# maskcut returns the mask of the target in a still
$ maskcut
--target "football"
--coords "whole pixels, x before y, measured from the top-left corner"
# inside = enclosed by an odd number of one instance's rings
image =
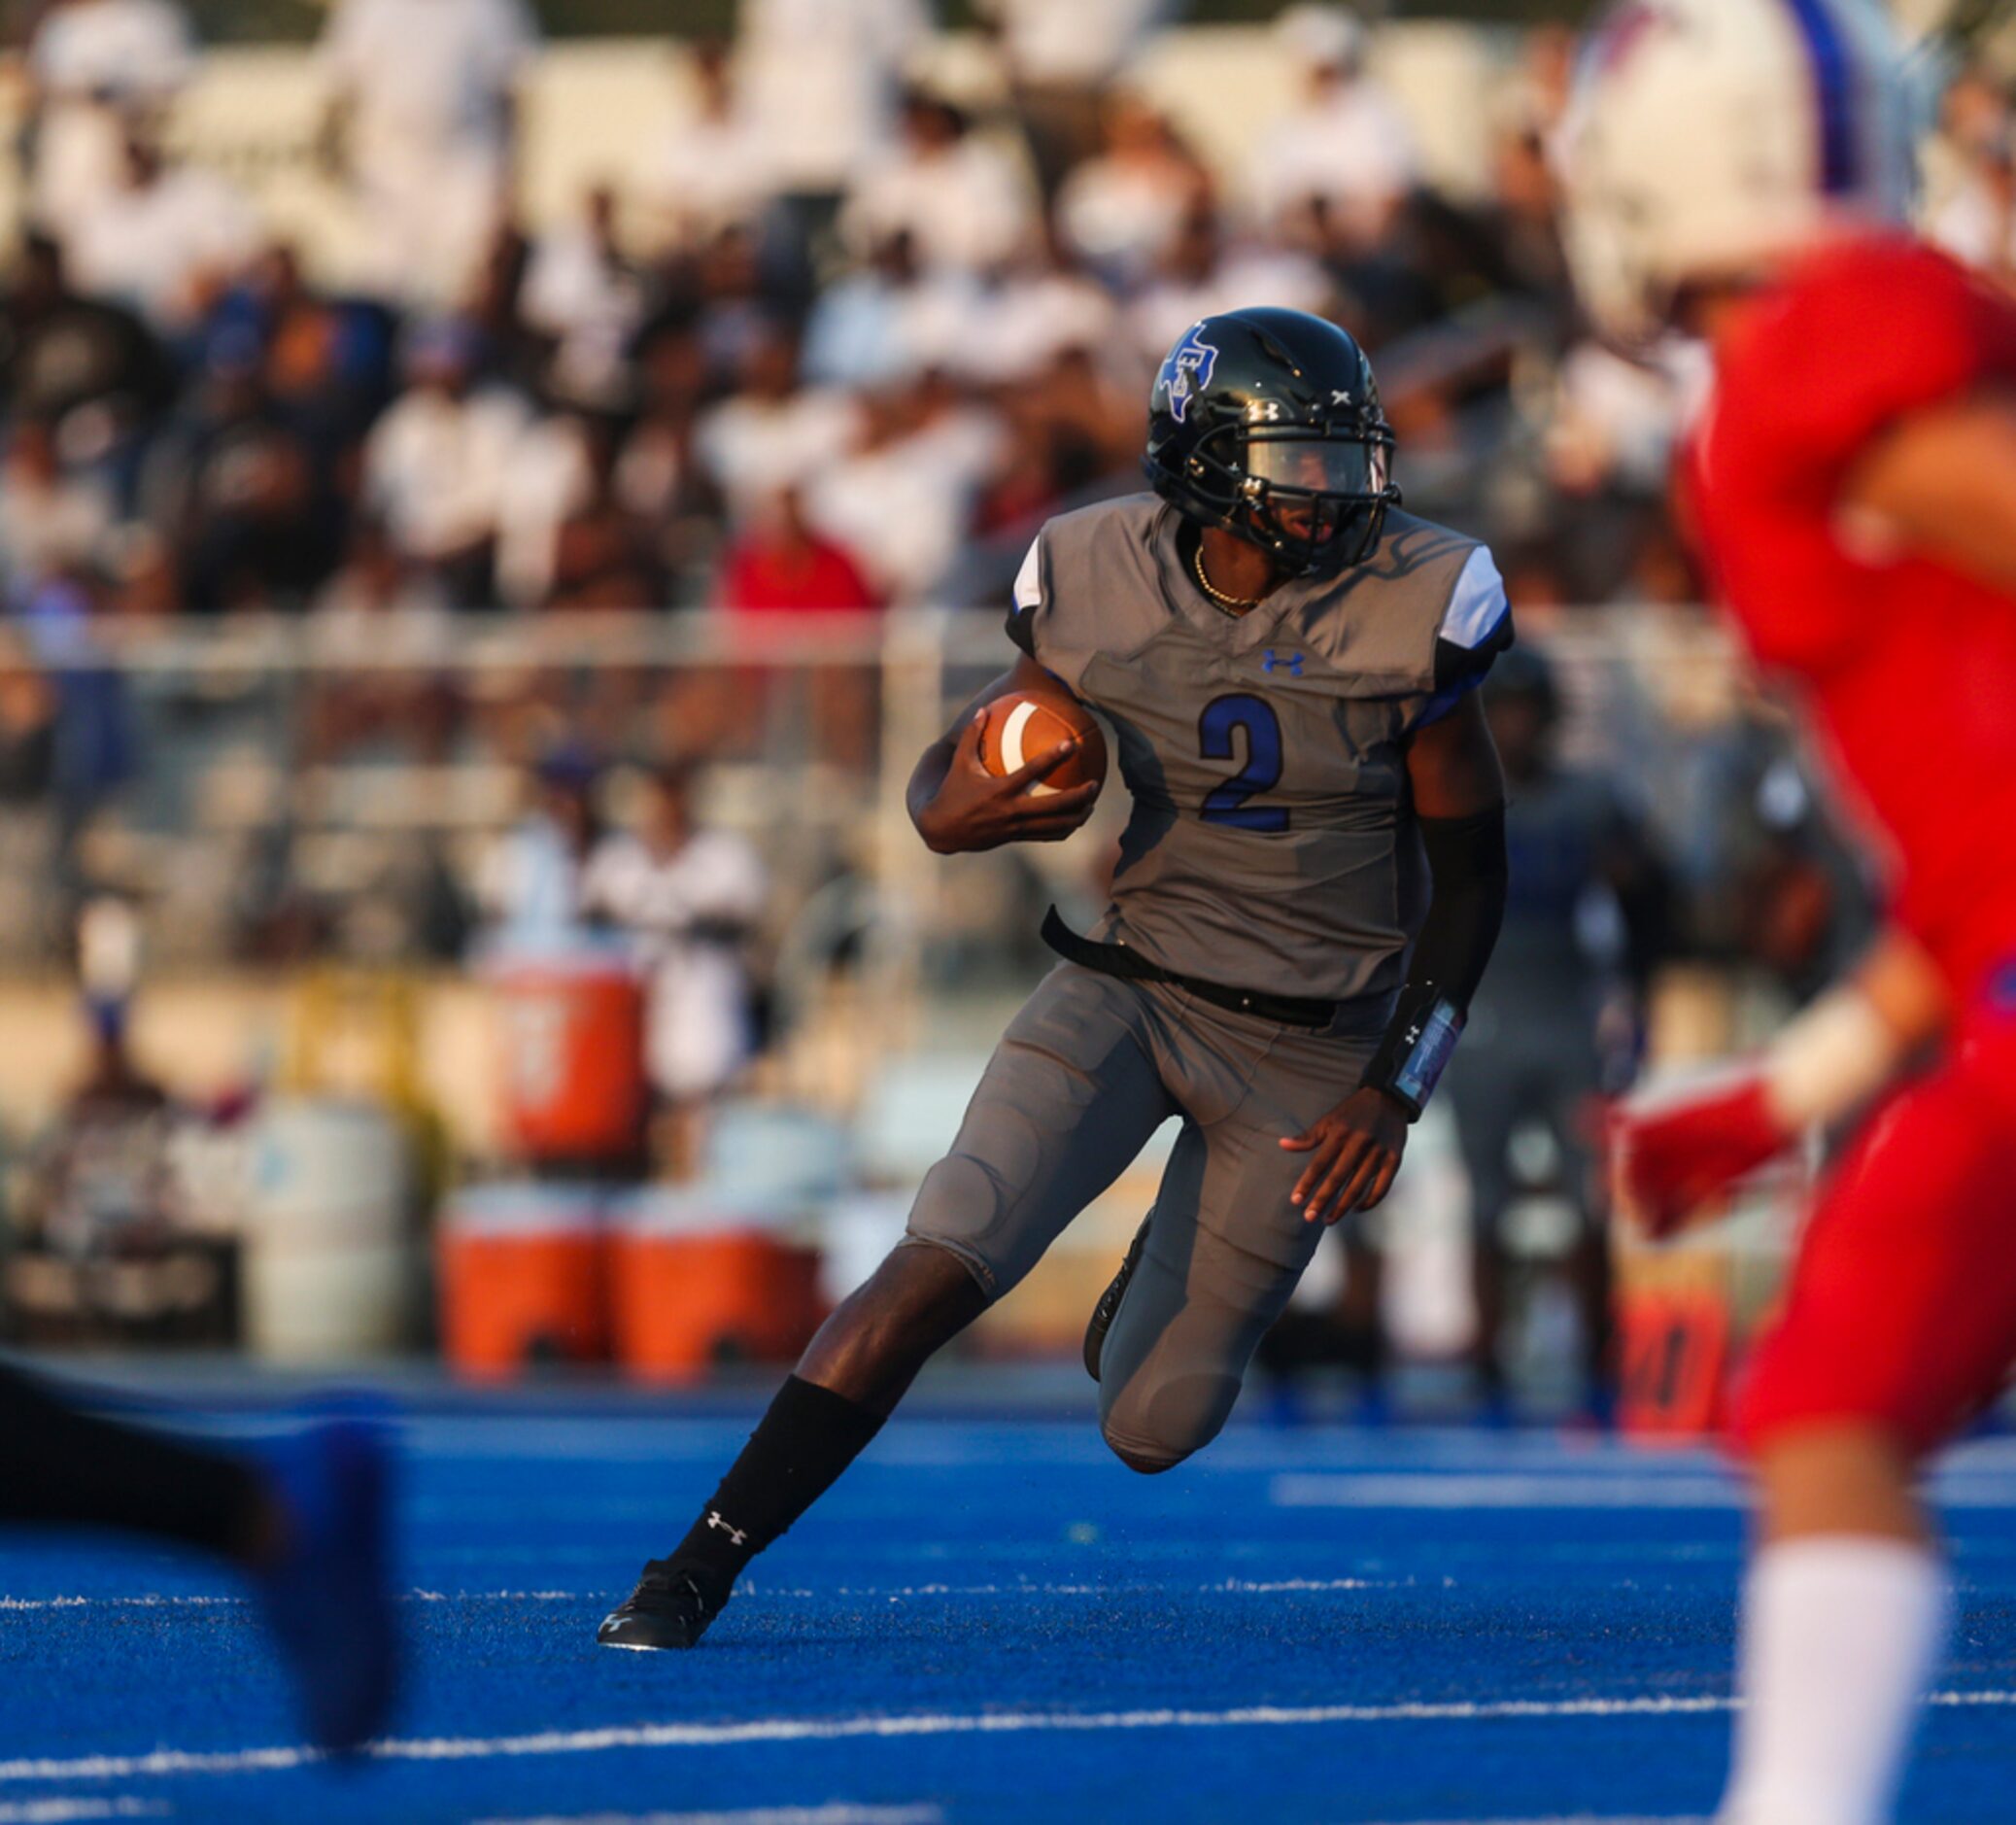
[[[1089,712],[1070,697],[1017,693],[995,699],[988,706],[988,718],[981,744],[981,763],[996,776],[1008,775],[1074,735],[1082,741],[1079,750],[1030,789],[1033,797],[1047,796],[1086,782],[1103,784],[1108,769],[1108,752],[1102,730]]]

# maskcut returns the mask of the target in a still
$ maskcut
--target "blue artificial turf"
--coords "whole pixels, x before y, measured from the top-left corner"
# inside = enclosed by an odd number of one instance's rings
[[[739,1825],[1042,1825],[1704,1818],[1723,1769],[1742,1513],[1712,1458],[1539,1436],[1236,1427],[1201,1460],[1155,1480],[1126,1472],[1084,1425],[900,1418],[819,1509],[765,1559],[700,1650],[681,1657],[598,1650],[594,1626],[647,1555],[666,1549],[745,1432],[747,1421],[495,1411],[409,1420],[402,1528],[413,1675],[391,1757],[346,1773],[242,1753],[297,1744],[298,1729],[255,1618],[226,1576],[198,1562],[108,1543],[14,1535],[0,1545],[0,1822],[120,1816],[286,1821],[725,1816]],[[1993,1441],[1959,1453],[1941,1481],[1962,1587],[1963,1622],[1943,1688],[2000,1700],[1937,1707],[1924,1733],[1903,1816],[1961,1825],[2016,1816],[2016,1446]],[[197,1754],[193,1766],[131,1766],[155,1750]]]

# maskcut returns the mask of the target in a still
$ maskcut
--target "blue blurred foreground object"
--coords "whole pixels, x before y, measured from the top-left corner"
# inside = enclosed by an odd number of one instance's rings
[[[319,1746],[333,1753],[353,1752],[380,1731],[389,1718],[396,1682],[397,1640],[391,1573],[392,1444],[386,1411],[356,1400],[324,1404],[308,1428],[268,1447],[262,1459],[284,1518],[280,1557],[256,1576],[264,1615],[299,1688],[309,1729]]]

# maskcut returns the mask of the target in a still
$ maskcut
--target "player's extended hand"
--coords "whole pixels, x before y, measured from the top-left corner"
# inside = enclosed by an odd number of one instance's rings
[[[1078,741],[1071,738],[1042,752],[1012,773],[999,776],[988,772],[981,759],[981,742],[991,708],[983,705],[962,731],[941,785],[915,820],[927,846],[937,854],[983,851],[1016,841],[1056,842],[1069,837],[1087,820],[1100,788],[1096,780],[1037,797],[1031,790],[1077,751]]]
[[[1687,1093],[1621,1103],[1612,1110],[1608,1125],[1609,1150],[1620,1204],[1628,1219],[1655,1240],[1675,1233],[1697,1208],[1740,1178],[1782,1153],[1793,1141],[1770,1108],[1762,1077],[1753,1070],[1732,1083],[1726,1080]]]
[[[1305,1221],[1333,1223],[1353,1210],[1369,1210],[1380,1203],[1389,1191],[1403,1155],[1409,1127],[1402,1105],[1383,1091],[1369,1086],[1356,1089],[1304,1132],[1280,1140],[1281,1149],[1313,1154],[1290,1194],[1290,1203],[1301,1207]]]

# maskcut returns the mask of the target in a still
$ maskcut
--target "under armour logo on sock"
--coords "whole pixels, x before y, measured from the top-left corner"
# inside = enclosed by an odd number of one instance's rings
[[[733,1527],[717,1510],[710,1510],[706,1517],[706,1524],[709,1529],[717,1529],[728,1533],[733,1544],[739,1547],[747,1542],[747,1532]]]

